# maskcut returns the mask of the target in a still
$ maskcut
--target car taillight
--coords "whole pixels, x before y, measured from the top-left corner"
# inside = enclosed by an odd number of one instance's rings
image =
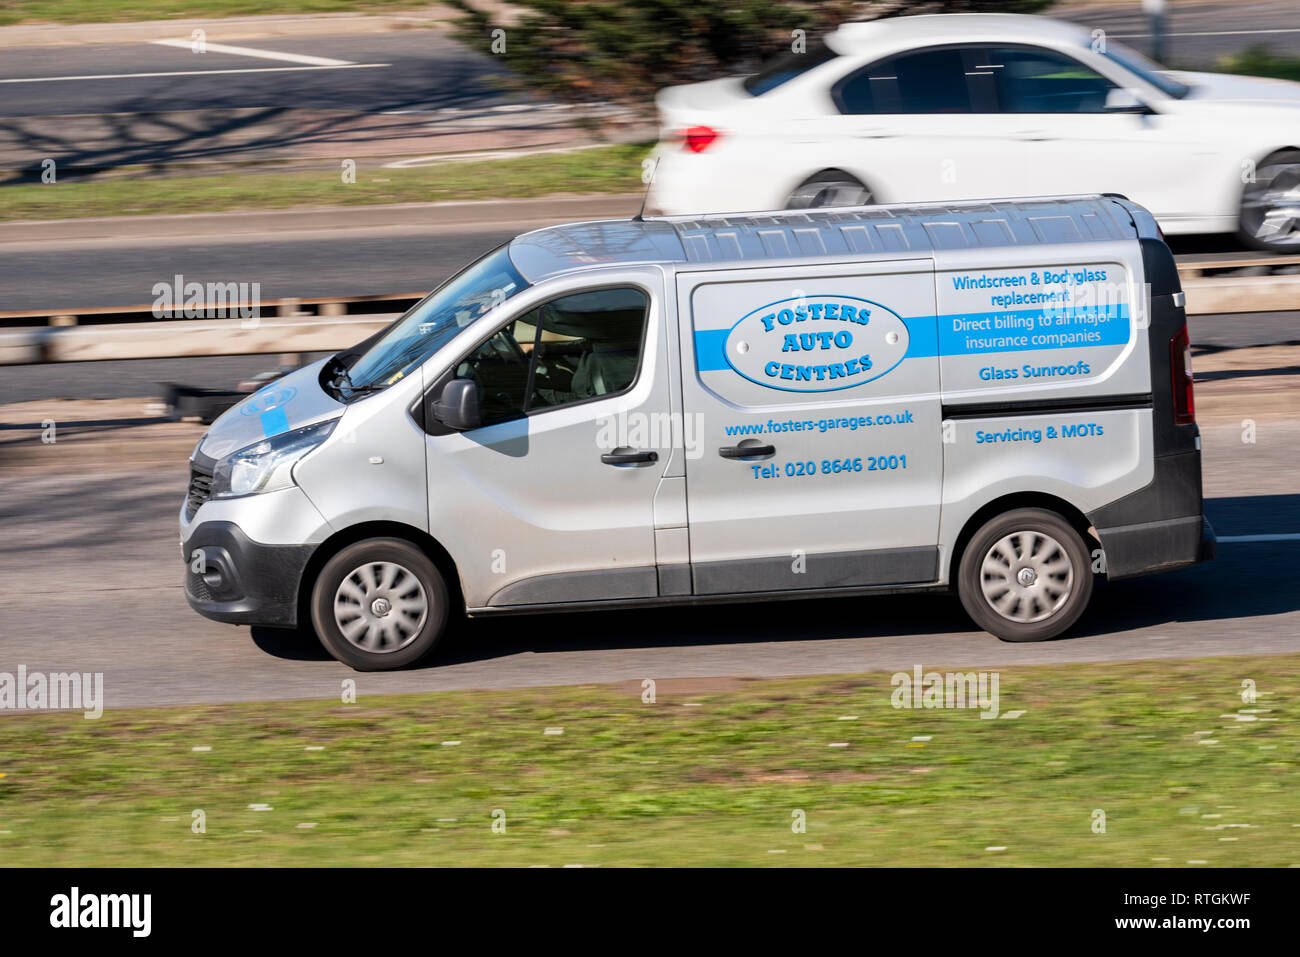
[[[693,153],[701,153],[716,141],[720,135],[718,131],[710,127],[704,126],[693,126],[681,132],[684,148]]]
[[[1195,424],[1193,385],[1193,375],[1188,328],[1184,325],[1170,342],[1170,362],[1174,420],[1175,424],[1182,425]]]

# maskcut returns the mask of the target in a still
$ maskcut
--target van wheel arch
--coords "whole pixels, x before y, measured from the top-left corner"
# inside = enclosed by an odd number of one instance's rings
[[[1036,508],[1056,513],[1079,532],[1085,543],[1090,543],[1094,549],[1100,548],[1101,544],[1090,522],[1080,510],[1065,500],[1046,493],[1023,492],[1008,494],[987,503],[970,516],[963,526],[948,560],[948,588],[955,591],[957,578],[962,556],[971,539],[984,524],[997,515],[1023,508]]]
[[[311,630],[311,596],[316,580],[325,564],[343,549],[357,542],[371,538],[394,538],[408,542],[421,550],[434,564],[447,584],[453,610],[459,609],[463,618],[465,605],[462,585],[455,563],[445,548],[429,534],[412,526],[397,522],[373,521],[350,526],[333,534],[316,548],[303,572],[298,589],[298,621],[300,626]]]

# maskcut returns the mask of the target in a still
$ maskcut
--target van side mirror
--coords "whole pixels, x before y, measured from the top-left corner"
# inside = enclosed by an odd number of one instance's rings
[[[1149,106],[1132,90],[1123,88],[1113,88],[1108,91],[1104,106],[1105,112],[1122,113],[1136,113],[1145,114],[1153,112]]]
[[[453,430],[464,431],[478,428],[481,424],[478,387],[475,381],[458,377],[446,383],[432,407],[431,411],[434,418]]]

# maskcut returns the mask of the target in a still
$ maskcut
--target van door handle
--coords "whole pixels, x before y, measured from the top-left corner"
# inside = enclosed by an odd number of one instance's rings
[[[610,465],[623,465],[641,463],[652,463],[658,460],[658,452],[651,450],[629,450],[617,451],[601,454],[602,463]]]
[[[1054,138],[1048,131],[1037,129],[1022,130],[1016,131],[1011,135],[1014,139],[1033,142],[1050,140]]]
[[[771,445],[754,445],[748,446],[741,445],[737,446],[718,448],[719,455],[724,458],[733,459],[756,457],[767,457],[775,454],[775,447]]]

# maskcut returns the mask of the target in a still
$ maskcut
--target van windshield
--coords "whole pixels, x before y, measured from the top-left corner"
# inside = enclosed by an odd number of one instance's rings
[[[402,379],[465,327],[488,311],[528,287],[528,283],[514,267],[509,257],[507,244],[494,250],[453,276],[411,309],[360,355],[341,378],[340,388],[350,393],[369,392],[384,388]]]

